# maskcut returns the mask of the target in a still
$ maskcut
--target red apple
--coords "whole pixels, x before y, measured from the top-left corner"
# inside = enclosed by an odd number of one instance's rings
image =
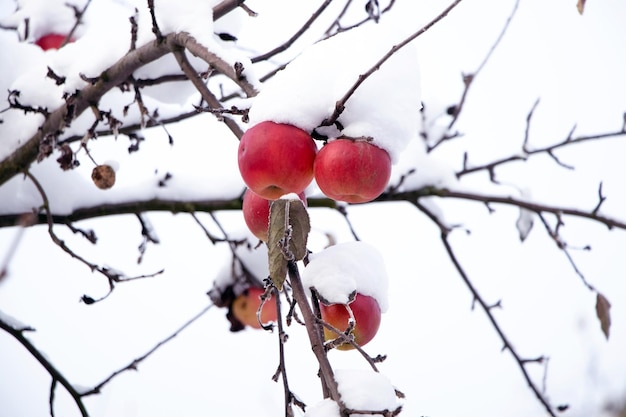
[[[270,200],[274,200],[287,193],[301,193],[309,185],[313,178],[313,166],[317,150],[316,143],[308,133],[294,126],[286,124],[279,124],[269,121],[264,121],[247,130],[241,139],[238,151],[238,162],[241,175],[247,186],[260,196]]]
[[[262,328],[257,317],[257,312],[261,303],[260,296],[264,293],[264,289],[255,287],[251,287],[236,297],[231,306],[234,317],[244,324],[257,329]],[[276,305],[272,299],[268,298],[263,306],[260,317],[263,324],[277,320],[277,314]]]
[[[66,39],[66,35],[59,34],[55,33],[51,33],[47,34],[36,40],[35,44],[42,48],[43,50],[56,49],[60,49]],[[72,38],[67,42],[72,42],[73,40]]]
[[[356,322],[355,327],[352,332],[354,336],[354,341],[361,346],[364,345],[373,339],[377,332],[381,321],[381,310],[379,305],[375,298],[357,292],[354,300],[348,304],[353,313]],[[321,316],[324,321],[341,331],[345,331],[348,328],[350,316],[345,304],[335,304],[327,305],[320,303]],[[324,330],[325,339],[328,340],[336,339],[338,336],[335,332],[325,327]],[[336,348],[340,350],[349,350],[354,348],[351,344],[345,343]]]
[[[247,189],[243,196],[242,209],[245,222],[249,229],[256,237],[265,242],[268,240],[268,234],[270,210],[271,201],[259,196],[251,190]],[[306,206],[306,197],[303,191],[297,195]]]
[[[364,140],[355,140],[343,137],[329,142],[321,148],[315,160],[314,167],[314,174],[318,185],[323,193],[331,199],[353,203],[362,203],[374,200],[385,190],[391,175],[391,159],[386,151]]]

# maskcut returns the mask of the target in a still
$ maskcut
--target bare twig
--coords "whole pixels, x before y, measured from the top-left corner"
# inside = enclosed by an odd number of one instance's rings
[[[448,229],[440,227],[441,232],[440,236],[449,258],[460,276],[473,296],[473,302],[478,304],[484,312],[503,344],[503,350],[508,350],[515,360],[528,385],[539,401],[550,416],[557,417],[551,405],[531,378],[525,366],[528,363],[538,361],[523,358],[517,352],[508,338],[504,333],[498,322],[492,312],[493,306],[488,304],[482,297],[473,284],[457,257],[448,239],[449,231]],[[430,218],[437,217],[431,211],[417,201],[415,201],[415,206]]]
[[[575,262],[568,249],[568,245],[562,238],[559,233],[559,230],[563,223],[559,215],[557,215],[557,224],[553,229],[542,213],[537,213],[548,234],[556,244],[557,248],[563,252],[574,271],[581,280],[587,289],[593,292],[597,292],[595,288],[589,283],[584,275]]]
[[[304,410],[304,404],[295,398],[295,397],[289,386],[285,358],[285,349],[284,344],[287,339],[287,335],[284,329],[283,318],[281,312],[281,307],[280,294],[273,284],[270,284],[272,293],[276,300],[275,300],[277,315],[278,338],[279,348],[279,364],[277,372],[273,379],[277,381],[279,375],[282,377],[285,400],[285,417],[289,417],[294,415],[292,408],[292,404],[294,403],[299,406]]]
[[[349,90],[345,93],[343,97],[336,102],[334,111],[328,118],[321,122],[321,126],[330,126],[334,124],[345,109],[345,104],[365,80],[378,70],[385,62],[399,50],[424,33],[450,13],[462,0],[455,0],[435,18],[419,30],[408,37],[401,42],[394,46],[366,72],[360,75],[357,80]]]
[[[348,213],[346,205],[341,204],[337,204],[335,208],[344,218],[349,228],[351,233],[356,241],[360,241],[360,239],[357,234],[351,222],[348,217]]]
[[[310,17],[295,34],[282,44],[267,52],[251,59],[251,62],[254,63],[266,60],[272,57],[277,54],[286,50],[303,34],[308,30],[313,22],[319,17],[332,1],[333,0],[325,0],[324,2]]]
[[[626,132],[620,131],[607,132],[599,134],[583,135],[572,138],[567,138],[564,140],[551,145],[539,148],[530,149],[525,140],[522,154],[517,154],[495,160],[486,164],[471,166],[465,165],[462,170],[458,171],[455,175],[459,178],[465,175],[487,170],[488,172],[492,172],[498,166],[515,161],[526,161],[530,156],[542,154],[547,154],[557,162],[557,164],[567,169],[571,169],[571,165],[566,165],[555,156],[554,151],[563,147],[595,140],[616,138],[617,137],[626,137]]]
[[[109,286],[109,292],[102,297],[97,299],[84,295],[81,300],[87,304],[92,304],[103,300],[111,294],[115,286],[115,283],[130,281],[140,279],[153,277],[164,272],[163,269],[154,273],[132,277],[127,277],[119,271],[105,266],[100,266],[87,260],[67,246],[65,242],[57,236],[54,230],[54,223],[51,214],[48,198],[41,184],[30,172],[26,171],[25,174],[33,183],[37,189],[43,201],[42,206],[38,209],[45,211],[45,216],[48,229],[48,233],[54,243],[73,258],[84,264],[93,271],[96,271],[103,275],[107,278]]]
[[[157,22],[155,9],[154,4],[154,0],[148,0],[148,6],[149,8],[152,21],[152,31],[155,35],[157,43],[162,43],[164,38],[160,29]]]
[[[451,120],[448,126],[449,131],[456,123],[465,103],[469,89],[477,75],[481,72],[502,40],[507,31],[509,26],[517,11],[519,4],[519,0],[516,0],[514,4],[513,8],[499,34],[495,41],[477,68],[472,74],[463,74],[463,79],[465,87],[459,102],[455,107]]]
[[[368,0],[366,7],[366,11],[368,11],[368,16],[358,22],[345,27],[340,24],[341,20],[346,14],[352,4],[352,0],[348,0],[346,4],[333,23],[328,28],[325,33],[327,37],[342,32],[348,31],[364,24],[369,21],[373,20],[377,22],[383,14],[389,11],[393,6],[396,0],[391,0],[383,10],[380,10],[378,6],[371,7],[373,3],[377,3],[379,0]],[[336,28],[335,32],[332,31]]]
[[[61,47],[65,45],[71,39],[72,39],[78,27],[82,22],[83,17],[91,3],[92,0],[87,0],[84,5],[82,9],[79,9],[76,5],[66,4],[66,5],[74,10],[75,20],[74,24],[66,36],[66,37],[61,45]]]
[[[200,78],[189,62],[185,54],[184,50],[176,50],[173,52],[181,68],[186,75],[192,82],[209,106],[215,109],[223,108],[218,99],[212,94],[204,82]],[[222,120],[239,139],[243,136],[243,131],[235,121],[228,117],[222,117]]]
[[[213,7],[213,16],[214,20],[217,20],[239,7],[243,7],[245,0],[225,0]]]
[[[81,397],[84,397],[100,393],[103,387],[106,385],[118,375],[131,370],[137,370],[138,365],[149,357],[161,347],[176,337],[188,327],[200,318],[213,307],[213,304],[209,304],[185,323],[173,333],[159,342],[147,352],[131,361],[128,365],[114,372],[91,389],[80,394]]]

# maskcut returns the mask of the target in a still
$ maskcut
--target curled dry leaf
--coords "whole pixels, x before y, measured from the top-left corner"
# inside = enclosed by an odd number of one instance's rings
[[[115,171],[110,165],[98,165],[93,169],[91,177],[94,183],[98,188],[105,190],[111,188],[115,183],[116,176]]]
[[[282,198],[272,202],[270,208],[270,218],[268,236],[268,252],[270,277],[277,288],[281,289],[287,273],[287,263],[291,260],[295,261],[303,259],[307,253],[306,245],[310,228],[310,221],[306,208],[301,200],[295,194],[293,199]]]
[[[598,292],[596,302],[596,312],[597,316],[600,321],[602,331],[607,339],[608,340],[609,336],[611,321],[610,315],[610,311],[611,305],[607,298],[602,294]]]

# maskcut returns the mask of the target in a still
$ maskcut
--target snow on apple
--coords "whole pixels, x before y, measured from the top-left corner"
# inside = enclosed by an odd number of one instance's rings
[[[341,399],[348,408],[356,410],[379,411],[387,410],[392,411],[396,409],[399,405],[395,389],[389,380],[385,375],[371,370],[349,369],[336,369],[334,375],[338,385],[338,390],[341,396]]]
[[[395,389],[389,380],[385,375],[369,370],[343,369],[336,369],[334,375],[338,385],[338,390],[341,396],[341,400],[347,408],[364,412],[367,414],[378,411],[395,411],[400,405],[395,393]],[[341,415],[339,405],[334,401],[330,399],[325,399],[308,407],[304,417],[338,417]],[[351,414],[352,417],[358,414]]]
[[[327,398],[319,402],[308,407],[305,412],[304,417],[340,417],[340,410],[338,404],[334,401],[329,398]]]
[[[399,50],[365,81],[347,101],[345,109],[338,120],[342,127],[341,131],[335,127],[320,127],[321,123],[331,115],[338,100],[342,98],[355,83],[360,75],[365,73],[397,43],[402,39],[399,31],[382,23],[377,25],[370,24],[339,34],[311,46],[268,82],[254,100],[250,110],[250,120],[253,125],[267,120],[294,125],[308,132],[316,131],[331,138],[343,135],[351,137],[371,137],[374,144],[386,150],[394,163],[412,138],[416,138],[419,118],[418,113],[421,106],[420,97],[419,72],[415,50],[409,45]]]
[[[388,279],[383,257],[373,245],[360,241],[340,243],[313,254],[309,254],[309,262],[302,272],[303,286],[308,289],[312,287],[328,302],[345,304],[349,302],[351,294],[356,292],[376,298],[382,312],[386,311],[388,307],[387,291]]]

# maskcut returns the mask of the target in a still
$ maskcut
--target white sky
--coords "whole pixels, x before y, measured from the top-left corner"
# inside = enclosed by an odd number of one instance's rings
[[[209,303],[206,293],[228,262],[228,249],[212,245],[189,215],[148,214],[162,244],[149,246],[142,265],[136,265],[141,225],[131,216],[85,221],[77,226],[94,229],[100,240],[95,247],[58,225],[57,231],[70,246],[93,262],[108,264],[131,275],[167,270],[157,278],[119,285],[108,300],[90,307],[78,302],[83,293],[96,296],[106,293],[107,283],[53,245],[42,226],[27,230],[10,265],[9,276],[0,285],[0,311],[38,330],[27,335],[78,386],[92,386],[152,347]],[[490,302],[503,301],[495,315],[521,356],[550,356],[546,380],[547,394],[554,405],[569,403],[568,416],[601,415],[606,402],[626,397],[626,287],[624,283],[626,234],[581,220],[567,219],[563,235],[572,246],[592,245],[592,251],[571,251],[585,277],[612,301],[611,341],[605,341],[595,317],[594,300],[537,220],[526,242],[520,245],[515,224],[519,211],[498,206],[492,215],[480,203],[432,200],[449,224],[462,223],[472,234],[457,230],[450,238],[462,264],[483,296]],[[542,2],[523,0],[506,36],[473,86],[457,129],[465,135],[425,156],[418,141],[411,142],[395,164],[393,182],[411,166],[418,169],[406,185],[453,184],[451,174],[462,166],[463,151],[468,151],[471,165],[520,152],[526,116],[537,97],[542,98],[533,118],[530,143],[537,147],[562,140],[576,122],[579,135],[619,130],[626,105],[626,60],[622,52],[626,6],[622,1],[589,1],[584,17],[578,15],[573,1]],[[389,278],[389,310],[384,314],[379,335],[366,346],[369,353],[389,355],[380,370],[405,395],[403,416],[516,416],[541,415],[542,411],[508,352],[500,352],[501,343],[481,310],[471,311],[471,296],[447,258],[434,224],[406,203],[387,203],[349,207],[349,217],[360,238],[376,247],[383,256]],[[93,416],[237,415],[274,416],[282,413],[282,386],[270,380],[278,364],[276,334],[250,331],[229,334],[224,310],[214,309],[139,366],[139,372],[126,372],[85,403]],[[228,130],[207,115],[168,127],[174,147],[162,129],[148,130],[140,152],[127,155],[128,140],[103,138],[89,146],[97,161],[116,160],[120,165],[116,187],[103,193],[90,184],[91,164],[83,155],[79,169],[61,174],[52,157],[32,169],[49,193],[52,210],[62,214],[84,205],[156,197],[185,199],[235,197],[244,189],[235,162],[237,142]],[[464,177],[456,187],[517,196],[521,187],[536,201],[590,209],[596,204],[598,182],[609,197],[602,212],[622,218],[626,208],[623,187],[625,146],[623,138],[576,146],[557,153],[575,172],[557,167],[548,157],[538,156],[497,170],[498,178],[508,185],[494,187],[483,173]],[[419,53],[422,97],[434,125],[448,121],[433,117],[458,100],[462,88],[460,72],[473,72],[493,43],[515,2],[464,1],[453,13],[415,42]],[[11,65],[0,64],[0,86],[5,92],[13,83],[30,92],[31,100],[59,103],[39,77],[48,62],[63,62],[97,71],[127,47],[82,47],[43,54],[31,45],[15,45],[12,34],[0,30],[0,47],[16,59]],[[0,405],[11,416],[48,415],[49,376],[9,335],[0,334]],[[260,17],[236,22],[244,56],[268,51],[295,32],[320,2],[305,3],[248,1]],[[314,360],[303,329],[293,326],[287,346],[287,364],[292,390],[311,406],[321,399]],[[415,31],[448,4],[443,1],[419,2],[399,1],[384,19],[400,31]],[[321,250],[330,231],[338,242],[353,240],[342,215],[325,209],[312,209],[311,250]],[[33,186],[19,177],[0,187],[0,213],[13,213],[40,204]],[[3,112],[0,128],[0,155],[15,147],[16,134],[28,137],[36,128],[36,118]],[[179,88],[176,95],[163,90],[152,92],[163,116],[190,106],[189,90]],[[389,100],[412,99],[405,83],[369,93],[377,100],[364,114]],[[337,368],[369,369],[356,352],[331,352],[330,359]],[[329,24],[325,20],[273,62],[282,63],[318,37]],[[91,39],[96,44],[102,39],[108,1],[99,1]],[[61,387],[57,388],[56,415],[79,415]],[[264,96],[266,114],[286,112],[291,119],[300,110]],[[217,214],[236,236],[244,222],[239,212]],[[0,261],[10,246],[17,229],[0,229]],[[376,126],[388,132],[403,132],[414,120]],[[331,102],[336,91],[318,86],[317,104]],[[538,386],[542,386],[543,366],[527,367]],[[185,28],[210,34],[210,28],[190,19]],[[185,9],[169,12],[164,27],[181,19]],[[132,102],[132,96],[116,94],[105,105]],[[208,215],[198,216],[214,233],[220,234]],[[155,185],[168,172],[173,175],[166,188]],[[12,12],[9,1],[0,8],[0,18]],[[87,118],[72,127],[77,131],[90,123]],[[336,1],[328,12],[340,10],[343,2]],[[267,68],[260,64],[253,69],[261,76]],[[125,36],[109,29],[105,36]],[[227,50],[229,60],[241,52]],[[316,68],[301,78],[311,80]]]

